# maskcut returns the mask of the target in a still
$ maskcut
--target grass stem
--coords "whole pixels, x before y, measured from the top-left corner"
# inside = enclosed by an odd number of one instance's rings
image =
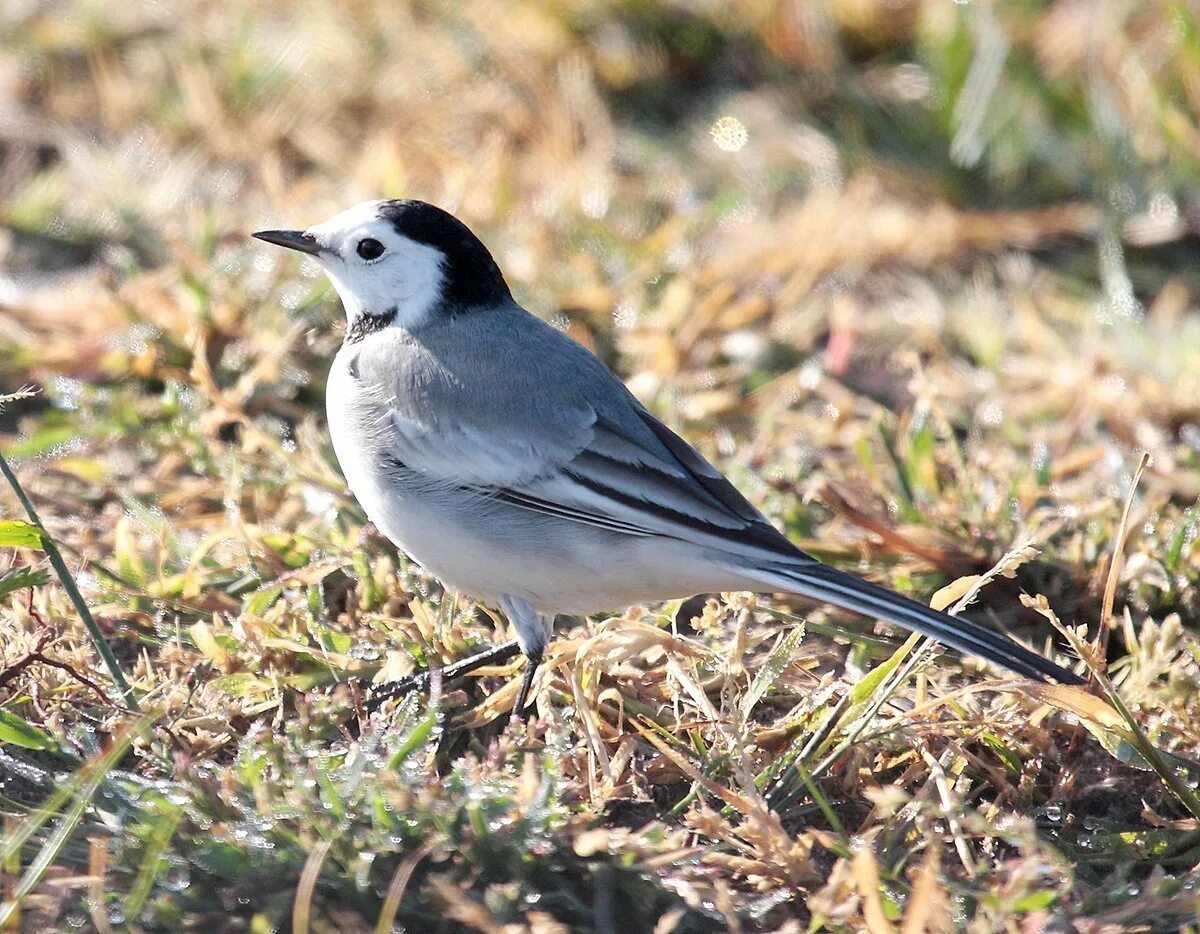
[[[140,711],[136,697],[102,631],[92,615],[57,546],[40,519],[35,508],[5,458],[0,453],[0,470],[13,490],[31,523],[37,527],[41,535],[43,547],[50,562],[85,626],[93,644],[108,670],[113,682],[118,688],[126,706],[133,711]]]

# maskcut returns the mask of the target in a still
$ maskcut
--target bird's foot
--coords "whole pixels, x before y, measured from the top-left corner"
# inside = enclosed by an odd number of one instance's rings
[[[512,711],[512,718],[526,721],[531,714],[530,704],[532,687],[542,658],[542,653],[540,652],[535,655],[526,655],[526,667]]]
[[[365,710],[369,714],[379,709],[386,702],[403,696],[415,690],[427,690],[433,672],[426,670],[395,681],[366,686]],[[507,661],[521,652],[516,640],[499,645],[442,668],[441,673],[443,684],[464,676],[482,667]]]

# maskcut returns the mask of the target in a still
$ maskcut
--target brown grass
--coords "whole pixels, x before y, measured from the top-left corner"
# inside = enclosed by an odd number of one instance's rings
[[[1070,922],[1085,930],[1165,929],[1195,922],[1197,678],[1200,337],[1196,262],[1200,38],[1188,6],[1058,3],[1045,10],[940,2],[704,5],[520,2],[261,6],[200,1],[171,6],[16,5],[0,12],[0,394],[32,381],[41,394],[0,412],[0,450],[16,467],[147,713],[147,721],[95,694],[108,679],[59,582],[30,581],[0,599],[0,779],[2,912],[36,926],[337,930],[438,929],[1030,930]],[[609,360],[644,401],[706,452],[804,548],[922,598],[980,592],[972,610],[1049,652],[1062,643],[1046,617],[1077,628],[1119,697],[1027,688],[952,657],[907,669],[897,634],[815,608],[732,594],[564,624],[542,676],[536,729],[502,730],[515,690],[510,666],[405,702],[384,721],[358,722],[352,678],[391,679],[503,638],[503,621],[442,590],[373,535],[341,483],[322,422],[324,370],[340,339],[340,309],[315,270],[256,247],[247,230],[314,222],[359,199],[416,195],[451,208],[482,234],[524,302]],[[43,563],[39,551],[2,549],[0,573]],[[20,516],[4,490],[0,522]]]

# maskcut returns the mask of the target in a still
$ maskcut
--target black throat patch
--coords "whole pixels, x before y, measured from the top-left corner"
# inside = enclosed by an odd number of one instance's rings
[[[357,343],[369,335],[379,332],[394,322],[398,312],[397,307],[393,307],[380,314],[366,313],[359,314],[349,325],[344,338],[344,343],[349,344]]]

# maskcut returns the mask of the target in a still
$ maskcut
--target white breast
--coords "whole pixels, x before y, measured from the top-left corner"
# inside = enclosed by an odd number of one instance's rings
[[[401,481],[394,461],[393,412],[386,399],[377,398],[353,375],[358,345],[345,345],[336,357],[326,387],[329,429],[334,449],[350,489],[370,519],[397,547],[452,589],[495,603],[502,592],[525,597],[521,582],[529,570],[513,562],[510,554],[478,529],[474,521],[488,504],[481,496],[475,503],[467,493],[446,488],[431,480]]]

